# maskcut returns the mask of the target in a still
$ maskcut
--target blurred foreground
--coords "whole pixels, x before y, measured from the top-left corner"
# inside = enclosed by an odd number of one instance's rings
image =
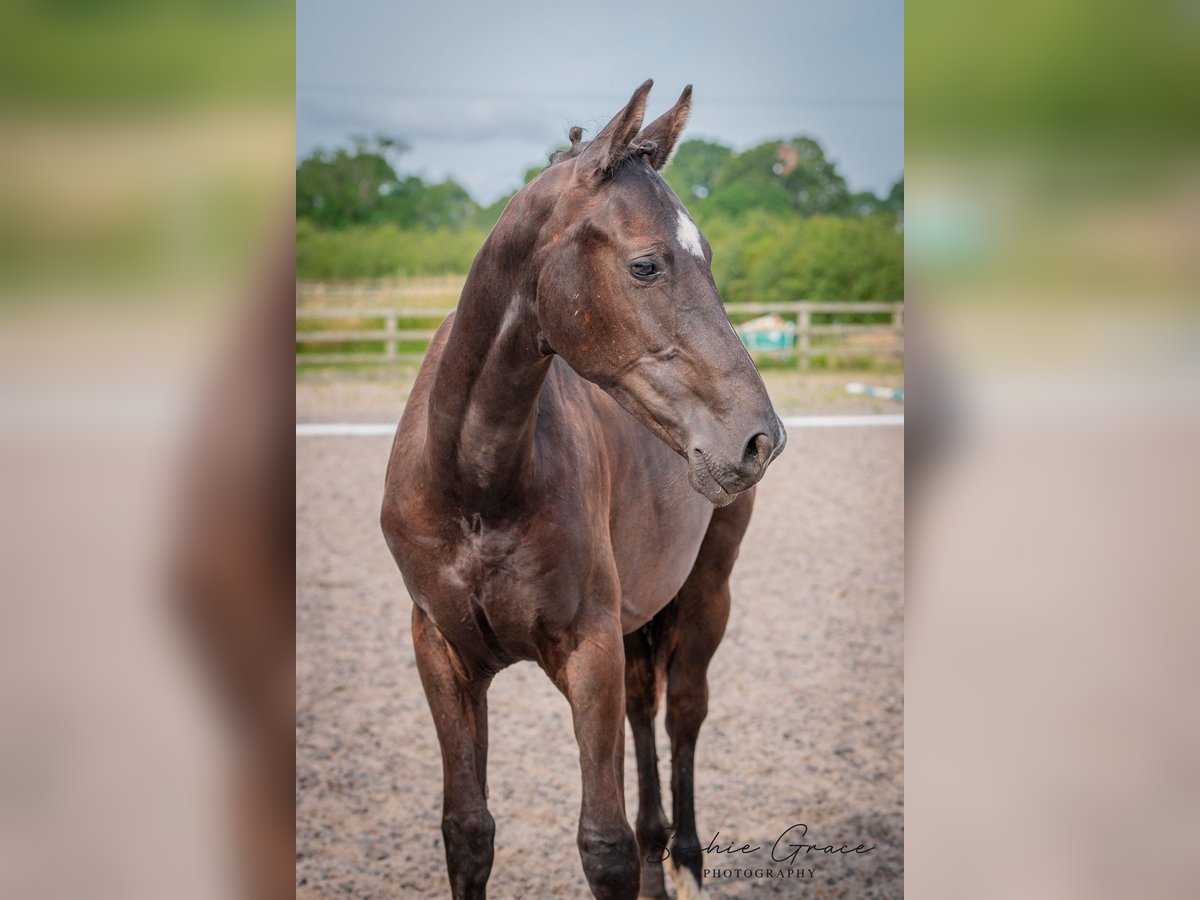
[[[1200,253],[1199,16],[1187,4],[1021,3],[999,15],[982,7],[918,0],[907,5],[908,558],[907,669],[907,887],[914,897],[1119,898],[1197,897],[1194,849],[1200,836],[1200,711],[1194,695],[1200,672],[1195,646],[1200,627]]]
[[[8,3],[3,14],[5,84],[0,93],[0,640],[0,897],[139,898],[283,897],[292,895],[293,722],[294,694],[291,371],[292,286],[293,22],[289,4],[160,4],[129,0],[114,5]]]

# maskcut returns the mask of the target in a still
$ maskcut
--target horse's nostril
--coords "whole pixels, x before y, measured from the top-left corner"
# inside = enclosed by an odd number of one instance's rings
[[[761,469],[766,463],[770,456],[773,446],[773,442],[767,434],[759,432],[747,444],[744,451],[743,466],[749,470]]]

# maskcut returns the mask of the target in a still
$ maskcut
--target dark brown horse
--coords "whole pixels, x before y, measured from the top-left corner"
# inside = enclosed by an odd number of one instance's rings
[[[580,754],[583,792],[577,842],[591,891],[601,898],[665,897],[661,860],[669,828],[661,805],[654,737],[654,715],[665,682],[673,767],[670,859],[684,881],[699,886],[701,865],[693,802],[693,749],[707,709],[706,669],[724,631],[730,606],[729,575],[750,517],[754,485],[784,445],[785,434],[760,377],[729,323],[710,271],[711,248],[661,175],[690,112],[691,88],[661,117],[640,131],[650,80],[590,143],[572,128],[572,146],[512,199],[473,263],[456,312],[440,327],[421,368],[392,446],[382,510],[382,528],[413,600],[413,637],[417,662],[442,749],[444,778],[443,832],[453,897],[483,897],[493,858],[494,822],[486,806],[487,689],[494,674],[517,660],[536,660],[569,701]],[[623,716],[634,729],[640,787],[636,837],[626,818],[623,790]]]

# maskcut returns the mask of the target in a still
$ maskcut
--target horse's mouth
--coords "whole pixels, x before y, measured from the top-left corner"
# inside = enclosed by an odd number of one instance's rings
[[[716,507],[723,507],[733,502],[739,491],[728,491],[714,476],[703,454],[699,449],[695,449],[688,457],[688,472],[689,482],[695,491],[705,497]]]

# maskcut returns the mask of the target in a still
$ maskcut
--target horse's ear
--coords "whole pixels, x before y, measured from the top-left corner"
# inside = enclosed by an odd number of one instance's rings
[[[650,162],[656,170],[661,170],[669,161],[689,116],[692,99],[692,85],[688,84],[675,105],[643,129],[635,140],[638,144],[649,140],[657,145],[654,151],[648,155]]]
[[[603,178],[610,175],[614,167],[622,158],[641,127],[647,100],[653,81],[648,79],[635,91],[627,105],[613,117],[580,154],[578,163],[579,171],[592,173]]]

